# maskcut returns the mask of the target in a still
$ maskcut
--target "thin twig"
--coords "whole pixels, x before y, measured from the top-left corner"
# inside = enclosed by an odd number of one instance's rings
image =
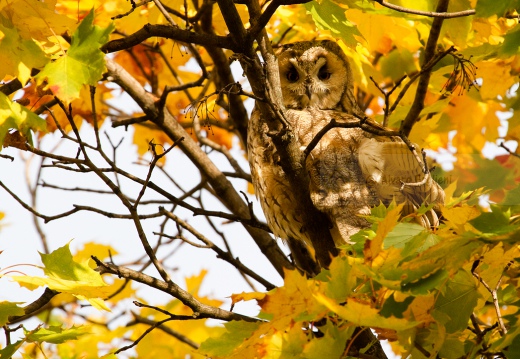
[[[520,154],[513,151],[506,146],[504,142],[501,142],[499,146],[505,149],[507,152],[513,156],[520,158]]]
[[[155,327],[161,330],[182,342],[186,344],[195,349],[198,349],[201,345],[193,341],[184,335],[164,325],[159,325]],[[134,317],[134,321],[127,324],[127,326],[131,326],[131,325],[140,323],[145,324],[152,326],[156,324],[157,322],[141,316],[137,314],[132,312],[132,314]]]
[[[476,11],[475,9],[470,9],[462,11],[456,12],[444,12],[446,11],[438,12],[424,11],[411,9],[389,3],[389,2],[382,0],[372,0],[383,6],[396,11],[417,15],[432,17],[447,19],[450,18],[454,18],[475,15]]]
[[[154,323],[153,325],[146,329],[144,333],[140,335],[137,339],[132,342],[132,344],[122,347],[116,351],[115,350],[114,354],[117,354],[121,352],[132,348],[138,344],[142,339],[156,328],[165,323],[172,320],[171,318],[168,318],[161,321]]]
[[[194,318],[210,318],[228,321],[233,320],[242,320],[256,323],[259,319],[254,318],[235,313],[211,306],[202,303],[192,295],[170,280],[168,283],[140,272],[135,271],[131,269],[100,261],[97,257],[92,256],[92,258],[98,266],[97,269],[101,274],[109,273],[138,282],[166,293],[180,300],[185,305],[192,309]]]
[[[472,273],[479,281],[488,291],[491,295],[497,317],[498,327],[501,336],[507,335],[507,329],[504,323],[501,312],[497,293],[500,288],[501,282],[502,282],[503,274],[500,277],[497,283],[493,289],[486,283],[477,271],[478,266],[477,268],[472,269]],[[512,263],[513,262],[509,262],[503,271],[505,271],[509,268]]]
[[[168,217],[173,220],[182,227],[192,233],[195,237],[206,245],[206,248],[211,249],[217,253],[218,257],[226,261],[232,265],[240,271],[245,273],[266,287],[267,291],[275,288],[275,286],[244,265],[239,260],[232,257],[229,252],[223,250],[198,231],[188,223],[169,211],[166,211],[162,206],[159,211]]]

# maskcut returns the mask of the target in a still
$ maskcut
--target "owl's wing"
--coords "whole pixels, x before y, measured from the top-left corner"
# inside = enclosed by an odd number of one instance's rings
[[[357,158],[359,142],[364,138],[363,130],[357,128],[347,129],[335,128],[325,134],[306,160],[306,168],[309,173],[311,199],[316,208],[327,214],[332,224],[331,233],[336,245],[341,245],[349,242],[350,236],[361,229],[370,226],[364,217],[370,214],[370,208],[378,203],[376,196],[367,186]]]
[[[387,138],[382,139],[368,138],[360,143],[359,154],[359,164],[369,187],[373,188],[380,199],[387,203],[394,199],[399,203],[405,203],[403,210],[403,216],[414,212],[423,204],[434,204],[434,209],[418,219],[423,226],[428,227],[438,225],[437,205],[444,203],[444,192],[431,176],[424,181],[425,176],[422,166],[404,142],[396,141],[391,141]]]

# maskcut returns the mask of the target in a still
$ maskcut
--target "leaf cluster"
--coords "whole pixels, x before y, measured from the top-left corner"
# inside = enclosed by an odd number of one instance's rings
[[[307,2],[290,0],[198,1],[161,0],[92,2],[17,0],[0,3],[0,149],[0,188],[33,217],[41,245],[41,275],[20,274],[19,265],[2,268],[0,282],[10,279],[40,296],[35,300],[0,301],[0,323],[5,334],[0,357],[114,358],[118,355],[183,358],[385,358],[378,341],[387,340],[394,354],[415,358],[514,358],[520,356],[519,295],[520,184],[519,119],[520,30],[518,1],[467,0],[411,1],[324,0]],[[274,48],[284,42],[334,38],[349,58],[355,79],[357,101],[368,117],[386,128],[379,135],[397,136],[426,150],[443,168],[424,170],[446,188],[440,227],[424,230],[415,218],[431,208],[421,207],[416,214],[401,218],[400,204],[375,207],[367,218],[372,226],[353,236],[354,243],[337,251],[326,246],[328,229],[305,204],[307,173],[299,170],[303,154],[284,119]],[[315,253],[307,253],[318,275],[310,277],[287,256],[251,202],[251,178],[242,157],[247,146],[248,116],[254,101],[263,114],[287,173],[291,173],[299,202],[317,226],[311,229]],[[45,235],[47,222],[66,221],[81,212],[128,223],[142,255],[135,258],[120,257],[111,245],[89,243],[73,256],[68,244],[60,247]],[[175,267],[187,248],[195,253],[209,253],[227,265],[222,273],[244,281],[246,288],[231,294],[231,309],[201,290],[208,283],[206,270],[178,281]],[[34,177],[28,180],[29,199],[24,199],[14,186],[5,185],[12,174],[8,160],[38,162]],[[72,208],[50,216],[36,204],[42,191],[67,192]],[[243,241],[265,261],[260,264],[237,253],[236,244]],[[132,150],[116,140],[121,129],[130,129]],[[234,308],[247,303],[258,305],[260,311],[241,314]],[[145,299],[142,290],[166,296],[160,304]],[[119,162],[121,152],[135,152],[132,166]],[[88,204],[75,204],[76,193],[89,193]],[[4,231],[4,214],[0,212],[0,231]],[[366,129],[366,119],[360,118],[359,127]],[[209,319],[225,323],[216,327]],[[75,179],[63,182],[64,174]],[[267,265],[274,274],[264,274]]]

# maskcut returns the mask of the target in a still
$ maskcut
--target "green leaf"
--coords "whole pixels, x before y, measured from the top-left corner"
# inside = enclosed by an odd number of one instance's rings
[[[476,17],[489,17],[493,15],[503,16],[508,10],[516,9],[520,8],[520,0],[502,0],[498,1],[494,0],[478,0],[476,7]]]
[[[217,338],[210,338],[203,342],[200,347],[200,352],[212,356],[226,356],[232,354],[234,350],[238,347],[258,329],[261,323],[257,322],[234,321],[224,324],[226,332]]]
[[[349,262],[347,257],[343,256],[335,257],[330,265],[328,273],[330,277],[326,289],[325,294],[330,298],[341,301],[348,297],[351,293],[356,284],[356,278],[351,272],[352,267]]]
[[[400,79],[405,75],[409,75],[417,71],[417,67],[414,60],[413,54],[409,51],[405,49],[400,49],[402,50],[395,49],[385,56],[381,58],[380,62],[381,66],[381,73],[386,77],[390,77],[394,82]]]
[[[384,241],[384,249],[387,249],[391,247],[399,248],[403,248],[411,239],[425,230],[424,228],[418,224],[414,223],[398,223],[386,237]]]
[[[87,300],[95,307],[99,309],[109,310],[99,298],[107,297],[110,293],[110,288],[103,280],[100,274],[88,266],[88,260],[84,263],[78,263],[74,261],[68,243],[49,254],[40,254],[44,266],[44,272],[48,278],[21,276],[14,276],[11,278],[20,283],[32,287],[47,286],[51,289],[56,290],[60,292],[69,293],[81,299]]]
[[[71,45],[67,53],[62,57],[56,61],[45,66],[44,70],[37,77],[41,83],[47,77],[48,86],[56,96],[68,103],[79,96],[80,90],[83,85],[90,85],[94,86],[101,77],[105,67],[104,53],[99,50],[101,46],[108,41],[108,37],[114,28],[113,24],[104,29],[93,24],[94,18],[94,11],[92,10],[83,20],[73,35]]]
[[[517,25],[515,28],[515,30],[510,32],[504,36],[504,41],[500,49],[499,54],[505,56],[517,55],[520,51],[520,27]]]
[[[500,203],[501,205],[510,206],[520,206],[520,185],[519,185],[513,189],[506,192],[506,195],[504,200]]]
[[[10,100],[7,96],[0,92],[0,150],[3,145],[6,134],[13,129],[21,132],[32,146],[32,140],[31,131],[46,131],[46,121],[32,112],[28,110],[23,106]]]
[[[496,205],[490,205],[491,212],[484,212],[478,217],[469,222],[478,230],[487,234],[506,234],[511,233],[518,229],[518,225],[510,225],[510,211],[508,210],[504,212],[504,208]]]
[[[333,324],[328,320],[324,327],[320,327],[320,330],[325,333],[322,338],[318,338],[311,340],[309,344],[304,347],[304,355],[298,358],[312,359],[335,358],[342,358],[345,348],[345,344],[352,335],[354,331],[354,327],[351,327],[346,330],[338,330],[338,327]]]
[[[437,235],[423,229],[424,230],[414,237],[411,240],[407,242],[402,252],[402,257],[405,258],[409,256],[414,256],[441,242],[442,239]]]
[[[52,326],[48,328],[40,328],[35,331],[26,332],[27,337],[25,338],[29,342],[39,342],[37,343],[46,342],[56,344],[64,343],[69,340],[76,340],[81,336],[89,333],[89,328],[85,326],[75,327],[68,329],[64,329],[58,326]]]
[[[464,343],[457,337],[459,336],[454,335],[455,337],[450,336],[446,337],[442,347],[439,352],[440,357],[445,358],[461,358],[465,356],[466,352],[464,347]]]
[[[442,269],[433,272],[433,274],[424,276],[416,281],[402,284],[402,290],[409,292],[415,295],[426,295],[430,293],[436,289],[445,282],[448,277],[448,272]]]
[[[5,358],[10,359],[20,348],[25,342],[25,340],[20,340],[16,342],[5,346],[5,347],[0,350],[0,358]]]
[[[357,28],[357,27],[346,18],[345,13],[345,9],[329,0],[325,0],[320,3],[316,1],[309,2],[304,5],[307,10],[311,15],[317,27],[323,30],[330,30],[333,36],[342,38],[348,46],[355,48],[358,42],[355,36],[363,37]]]
[[[514,183],[513,177],[514,173],[511,169],[505,167],[496,160],[491,160],[475,156],[473,161],[479,166],[476,168],[471,170],[477,180],[474,182],[469,184],[464,188],[467,190],[477,189],[483,187],[487,189],[500,189],[507,188],[509,184]]]
[[[472,17],[468,16],[462,16],[464,17],[453,18],[448,21],[444,22],[441,31],[441,38],[446,37],[450,39],[454,44],[457,48],[463,48],[467,47],[467,41],[473,19]],[[469,0],[458,0],[456,1],[450,1],[448,9],[448,12],[457,12],[466,10],[471,9],[471,5]]]
[[[409,306],[415,298],[412,296],[406,297],[405,301],[400,302],[396,301],[393,294],[388,297],[384,303],[380,313],[385,317],[393,316],[397,318],[404,318],[403,313],[407,310]]]
[[[0,302],[0,326],[4,326],[7,322],[9,316],[20,316],[25,314],[25,312],[23,308],[18,307],[18,303],[5,301],[1,301],[3,302]]]
[[[410,285],[415,282],[426,279],[428,277],[437,274],[438,271],[444,272],[460,268],[469,258],[475,249],[481,244],[468,238],[456,238],[448,240],[444,240],[406,261],[401,262],[399,266],[385,270],[382,274],[386,279],[393,280],[400,280],[403,285]],[[450,253],[449,257],[445,254]]]
[[[436,301],[435,308],[432,314],[436,318],[436,311],[446,315],[450,319],[445,324],[447,333],[454,333],[463,330],[467,327],[470,315],[472,314],[479,297],[476,280],[473,276],[464,270],[460,270],[451,281],[449,281],[446,287],[441,293]]]

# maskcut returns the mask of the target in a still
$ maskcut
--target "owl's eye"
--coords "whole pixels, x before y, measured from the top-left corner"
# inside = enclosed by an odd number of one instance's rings
[[[299,76],[297,70],[294,68],[290,68],[292,69],[288,71],[286,75],[287,80],[290,82],[296,82],[299,78]]]
[[[318,78],[323,81],[330,79],[331,73],[327,71],[327,67],[326,66],[322,66],[319,71],[318,74]]]

